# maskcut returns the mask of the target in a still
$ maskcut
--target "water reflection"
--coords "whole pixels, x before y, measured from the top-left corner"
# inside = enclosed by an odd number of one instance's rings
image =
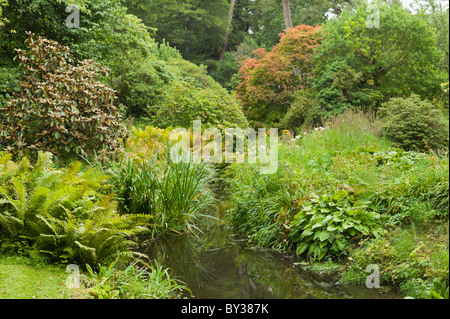
[[[178,236],[159,240],[147,247],[145,253],[171,269],[174,275],[187,284],[194,296],[186,295],[190,298],[213,299],[264,299],[337,298],[396,298],[395,294],[359,286],[355,287],[340,285],[336,286],[333,277],[314,274],[306,270],[299,264],[300,260],[296,256],[265,249],[248,247],[247,242],[222,223],[216,223],[209,225],[201,236]]]

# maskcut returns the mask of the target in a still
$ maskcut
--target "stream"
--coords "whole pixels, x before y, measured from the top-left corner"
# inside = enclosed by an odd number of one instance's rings
[[[304,261],[294,254],[284,253],[268,249],[249,246],[247,241],[219,220],[210,223],[199,236],[187,235],[180,235],[159,239],[146,247],[144,253],[170,269],[174,276],[185,283],[193,293],[185,293],[185,298],[212,299],[386,299],[399,298],[397,294],[386,289],[369,289],[364,285],[353,286],[347,285],[336,285],[336,275],[328,274],[323,274],[309,270]]]

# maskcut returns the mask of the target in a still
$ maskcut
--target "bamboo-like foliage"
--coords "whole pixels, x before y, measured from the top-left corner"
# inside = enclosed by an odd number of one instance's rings
[[[113,175],[111,183],[115,185],[119,201],[119,211],[123,214],[147,214],[151,216],[152,222],[153,235],[169,232],[193,232],[197,231],[196,222],[205,212],[208,206],[212,204],[214,197],[209,187],[214,173],[210,167],[204,164],[166,163],[159,163],[151,159],[147,159],[143,162],[135,160],[130,157],[126,157],[117,165],[112,165]]]
[[[76,162],[67,169],[57,170],[52,168],[52,157],[50,153],[39,152],[38,159],[33,167],[25,157],[20,163],[13,163],[9,154],[0,158],[0,234],[6,240],[14,242],[25,239],[40,253],[74,262],[88,263],[92,265],[102,262],[110,262],[118,257],[124,259],[131,258],[135,254],[128,250],[133,243],[133,236],[145,230],[143,224],[149,217],[140,215],[130,216],[120,216],[116,209],[117,204],[114,200],[113,195],[105,195],[101,193],[107,177],[93,170],[81,172],[81,164]]]

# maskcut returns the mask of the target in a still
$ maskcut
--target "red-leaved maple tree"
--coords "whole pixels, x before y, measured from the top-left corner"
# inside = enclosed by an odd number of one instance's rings
[[[276,121],[286,112],[292,100],[292,96],[295,91],[309,87],[313,69],[312,57],[316,48],[321,42],[320,26],[299,25],[280,34],[280,43],[269,52],[264,49],[254,51],[259,58],[244,60],[240,71],[241,81],[236,90],[237,96],[241,101],[245,111],[250,119],[260,123],[264,122],[268,123]]]

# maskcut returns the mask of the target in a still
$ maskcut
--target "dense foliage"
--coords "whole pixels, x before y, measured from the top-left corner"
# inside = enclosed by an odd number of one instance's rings
[[[162,101],[151,109],[151,113],[155,115],[152,123],[156,126],[165,128],[170,126],[187,128],[192,127],[193,120],[201,120],[203,125],[223,128],[230,127],[237,127],[246,128],[247,124],[247,120],[244,115],[238,102],[230,97],[227,91],[219,86],[215,88],[197,88],[193,85],[177,82],[173,82],[169,90],[162,95]]]
[[[316,48],[320,43],[319,27],[314,27],[301,25],[286,31],[287,32],[281,36],[280,43],[269,52],[264,49],[258,51],[259,59],[255,59],[245,60],[242,67],[239,72],[242,76],[242,80],[236,90],[238,98],[242,100],[244,108],[249,118],[260,121],[275,121],[280,118],[281,114],[285,113],[292,99],[292,95],[296,90],[308,88],[313,69],[312,56]]]
[[[73,65],[73,58],[69,48],[64,47],[53,41],[39,37],[34,39],[34,34],[30,33],[27,42],[30,47],[28,52],[18,51],[22,76],[21,89],[10,99],[0,115],[0,141],[2,146],[21,153],[25,150],[45,150],[56,155],[67,156],[71,154],[78,154],[85,155],[104,148],[110,151],[117,150],[120,146],[119,139],[125,137],[126,133],[119,123],[121,115],[114,105],[115,95],[112,89],[99,81],[99,77],[107,75],[108,70],[92,61],[82,61],[77,65]]]
[[[13,162],[11,154],[4,154],[0,159],[0,236],[2,240],[1,250],[17,250],[22,242],[27,243],[31,249],[32,256],[45,255],[57,261],[79,262],[84,267],[86,263],[93,265],[111,261],[120,256],[123,260],[135,256],[129,249],[132,243],[132,236],[143,232],[145,228],[139,224],[146,220],[139,221],[138,217],[120,216],[116,210],[116,204],[112,195],[104,195],[106,176],[92,170],[81,172],[81,163],[74,163],[66,169],[60,170],[54,168],[51,153],[39,153],[39,157],[33,166],[25,156],[20,162]]]
[[[292,242],[298,244],[296,250],[297,254],[301,254],[306,251],[310,255],[321,259],[326,255],[336,254],[339,255],[347,249],[351,244],[351,240],[361,236],[373,235],[378,236],[382,229],[379,222],[380,216],[377,212],[368,211],[367,203],[355,200],[355,198],[349,197],[347,191],[343,190],[333,194],[327,194],[320,196],[314,196],[302,205],[300,212],[294,216],[289,235]]]
[[[367,265],[379,265],[381,284],[398,286],[403,295],[418,298],[448,298],[449,138],[448,111],[448,7],[434,0],[416,1],[414,11],[402,7],[400,1],[330,0],[142,0],[0,0],[0,253],[34,263],[78,264],[87,273],[81,293],[85,298],[177,298],[190,289],[173,277],[172,270],[140,253],[151,244],[200,235],[213,213],[217,199],[214,189],[229,197],[217,205],[218,215],[228,227],[248,239],[248,244],[286,251],[308,260],[305,264],[338,263],[343,272],[339,283],[364,284]],[[188,128],[187,147],[191,152],[212,144],[205,136],[197,140],[192,121],[200,119],[203,129],[262,127],[279,128],[278,140],[269,147],[278,151],[273,174],[262,174],[264,163],[248,161],[222,164],[196,163],[175,163],[171,158],[175,141],[171,139],[174,128]],[[268,144],[239,152],[240,138],[231,144],[219,143],[214,153],[233,146],[235,160],[253,156],[261,160]],[[258,142],[275,136],[273,131],[258,135]]]
[[[422,15],[415,15],[398,5],[389,5],[382,2],[378,4],[380,17],[379,27],[368,28],[366,24],[367,10],[367,4],[363,4],[354,12],[346,11],[337,19],[329,21],[324,27],[322,44],[315,58],[315,62],[317,66],[313,86],[319,95],[322,111],[336,113],[351,106],[359,106],[363,108],[377,108],[384,101],[392,97],[404,96],[413,93],[419,94],[423,98],[431,98],[440,92],[439,84],[444,81],[445,76],[437,67],[441,57],[441,53],[436,47],[435,35]]]
[[[119,202],[119,213],[124,214],[130,214],[135,215],[144,214],[149,216],[152,232],[154,236],[168,232],[178,232],[191,233],[196,231],[198,220],[212,203],[214,197],[209,188],[213,172],[207,165],[180,164],[161,165],[151,159],[141,162],[126,158],[115,166],[111,168],[113,177],[111,181],[115,186],[114,192],[117,194]]]
[[[345,255],[351,260],[348,270],[341,278],[340,283],[356,283],[363,284],[367,276],[366,267],[374,263],[380,267],[382,284],[400,286],[403,294],[416,298],[443,298],[448,284],[448,244],[449,178],[448,154],[427,154],[393,148],[390,142],[381,138],[383,127],[380,122],[369,120],[365,115],[346,112],[343,116],[335,118],[323,127],[301,133],[296,137],[284,131],[285,141],[280,148],[280,168],[275,174],[268,176],[259,176],[257,166],[232,164],[229,178],[231,197],[228,221],[249,238],[252,244],[291,251],[314,260],[342,260]]]
[[[422,101],[418,95],[413,95],[407,99],[395,98],[386,103],[380,111],[381,116],[384,118],[384,134],[399,147],[408,150],[435,150],[448,148],[449,134],[449,130],[448,119],[443,115],[441,110],[435,108],[432,104],[427,101]]]

